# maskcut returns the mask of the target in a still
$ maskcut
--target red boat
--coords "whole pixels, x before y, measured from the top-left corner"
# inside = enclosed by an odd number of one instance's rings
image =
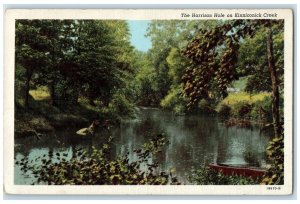
[[[229,175],[227,176],[233,175],[237,175],[241,176],[250,177],[254,179],[259,178],[260,178],[265,174],[266,170],[261,168],[252,167],[240,166],[234,166],[223,164],[209,164],[208,166],[212,169],[216,171],[222,172],[225,175]]]

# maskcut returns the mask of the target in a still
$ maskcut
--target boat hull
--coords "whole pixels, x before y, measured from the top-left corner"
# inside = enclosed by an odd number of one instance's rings
[[[250,167],[236,166],[225,165],[215,164],[209,164],[208,167],[216,171],[221,172],[225,175],[231,176],[232,175],[237,175],[241,176],[250,177],[254,179],[263,177],[263,176],[266,172],[266,170],[261,168]]]

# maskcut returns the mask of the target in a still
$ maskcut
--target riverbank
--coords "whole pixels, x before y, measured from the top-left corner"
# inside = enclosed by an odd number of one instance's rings
[[[51,140],[53,134],[47,134],[39,140],[33,140],[28,137],[15,139],[16,149],[15,147],[16,162],[26,157],[34,161],[39,156],[44,154],[48,155],[49,151],[53,154],[67,155],[65,159],[70,158],[74,149],[81,148],[88,153],[93,153],[93,147],[98,149],[102,148],[108,138],[112,135],[113,141],[111,148],[112,160],[118,155],[127,155],[130,161],[134,161],[136,156],[133,150],[143,148],[145,143],[154,136],[164,132],[165,137],[168,142],[161,152],[157,152],[156,156],[149,160],[158,164],[160,169],[167,172],[171,169],[178,179],[183,184],[194,184],[188,181],[186,173],[190,171],[193,167],[197,169],[208,164],[213,163],[231,164],[249,166],[264,166],[266,162],[265,157],[265,150],[269,140],[273,136],[266,132],[261,132],[259,128],[255,126],[252,130],[238,127],[232,128],[227,128],[219,123],[219,118],[205,115],[189,114],[179,117],[170,111],[154,108],[149,108],[141,107],[137,109],[136,118],[122,120],[120,126],[112,128],[108,131],[101,131],[93,137],[87,139],[73,138],[77,128],[55,130],[56,137]],[[24,178],[21,174],[20,168],[16,168],[16,174],[17,182],[22,182]],[[37,161],[33,164],[39,164]]]
[[[35,92],[31,92],[30,102],[28,108],[24,107],[24,106],[21,100],[16,100],[15,105],[15,137],[26,137],[31,135],[35,136],[38,134],[45,134],[53,132],[60,129],[76,127],[87,127],[91,124],[93,120],[97,119],[101,122],[105,120],[110,120],[115,125],[119,123],[118,116],[107,109],[89,105],[87,101],[81,100],[76,104],[67,104],[63,106],[58,107],[51,105],[50,100],[47,94],[42,93],[36,94]]]
[[[219,116],[223,119],[226,126],[230,127],[232,126],[249,127],[254,124],[259,124],[257,125],[265,126],[272,122],[272,102],[271,93],[264,92],[260,93],[252,94],[244,92],[238,92],[236,93],[231,93],[216,106],[216,110]]]

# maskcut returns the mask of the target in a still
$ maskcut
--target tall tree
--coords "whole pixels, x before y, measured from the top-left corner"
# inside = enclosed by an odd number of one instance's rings
[[[29,107],[29,96],[30,84],[33,76],[39,68],[47,66],[49,60],[48,56],[49,42],[47,38],[43,34],[41,28],[45,22],[38,20],[16,20],[16,53],[15,51],[16,58],[16,68],[22,66],[25,70],[25,88],[24,99],[25,107]]]
[[[272,92],[272,86],[270,72],[268,68],[267,45],[267,33],[265,28],[262,27],[258,29],[253,37],[247,36],[241,41],[240,46],[238,53],[238,58],[237,69],[239,76],[247,76],[247,81],[245,90],[248,92],[258,92],[263,91]],[[272,26],[273,45],[275,50],[274,55],[275,66],[278,76],[279,84],[283,85],[283,50],[284,43],[283,38],[283,26],[280,24],[276,24]]]
[[[238,77],[236,67],[238,53],[237,53],[241,39],[245,38],[245,36],[253,36],[260,27],[264,28],[267,33],[267,46],[268,66],[272,82],[272,97],[273,95],[272,111],[275,134],[275,136],[279,136],[281,132],[280,128],[279,111],[279,92],[277,72],[275,66],[273,48],[272,25],[282,23],[281,21],[269,20],[236,20],[234,21],[230,21],[209,30],[201,30],[194,40],[191,41],[184,52],[187,57],[191,59],[191,66],[187,68],[183,79],[185,86],[185,93],[190,101],[189,106],[195,105],[202,97],[208,97],[208,91],[211,87],[212,81],[216,80],[219,89],[222,93],[223,97],[226,96],[226,88],[232,81]]]

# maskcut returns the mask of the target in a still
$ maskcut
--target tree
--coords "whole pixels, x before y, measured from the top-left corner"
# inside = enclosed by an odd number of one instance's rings
[[[272,92],[272,87],[270,73],[268,68],[267,47],[267,33],[263,27],[257,30],[255,35],[253,37],[247,36],[241,41],[240,46],[238,53],[238,58],[237,69],[239,76],[247,76],[247,81],[245,90],[248,92],[258,92],[263,91]],[[274,47],[274,55],[275,65],[278,76],[279,84],[283,85],[283,47],[283,28],[281,24],[276,24],[272,26]]]
[[[148,52],[148,58],[150,61],[149,65],[155,69],[157,75],[155,79],[158,87],[157,100],[157,104],[170,93],[174,91],[172,88],[178,89],[181,82],[174,78],[173,74],[181,74],[180,71],[186,67],[179,64],[174,65],[171,58],[173,58],[174,62],[177,60],[184,60],[185,56],[181,55],[180,52],[187,44],[191,40],[194,35],[200,28],[209,27],[213,27],[217,21],[188,21],[174,20],[170,21],[162,20],[153,20],[149,25],[147,34],[146,36],[150,37],[152,42],[152,48]],[[180,72],[177,73],[173,73],[177,70]],[[182,76],[178,75],[179,79]]]
[[[41,28],[45,22],[38,20],[17,20],[16,23],[16,68],[21,67],[25,68],[25,88],[24,99],[25,107],[29,108],[29,97],[30,83],[34,74],[42,67],[46,67],[49,60],[48,56],[49,54],[48,50],[49,46],[49,42],[47,38],[43,33]]]
[[[78,20],[19,20],[16,24],[16,60],[18,77],[26,76],[24,101],[26,106],[28,106],[30,84],[33,83],[38,86],[47,86],[50,92],[52,105],[57,105],[72,102],[77,102],[78,97],[81,95],[88,98],[91,105],[95,105],[95,99],[99,99],[104,107],[108,105],[114,93],[122,86],[126,87],[126,83],[130,80],[130,76],[133,60],[130,56],[132,55],[133,49],[129,41],[129,30],[125,21]],[[20,70],[26,69],[24,73]]]
[[[184,53],[191,61],[191,65],[187,68],[183,79],[185,87],[184,91],[186,95],[190,100],[189,107],[191,107],[199,102],[200,99],[209,97],[208,91],[211,87],[213,81],[215,80],[219,91],[221,91],[223,97],[226,96],[226,91],[227,87],[233,80],[238,78],[236,67],[239,45],[242,39],[246,36],[254,36],[256,32],[259,28],[264,28],[267,33],[267,46],[268,66],[272,82],[272,93],[273,97],[272,106],[272,111],[275,135],[277,138],[281,132],[280,128],[279,109],[279,96],[278,79],[274,61],[272,27],[273,24],[281,24],[281,21],[269,20],[236,20],[234,21],[229,21],[210,30],[201,30],[195,38],[188,45]]]
[[[61,75],[59,72],[59,67],[61,62],[63,58],[63,53],[65,50],[65,45],[62,41],[64,34],[63,28],[64,24],[64,21],[58,20],[43,20],[41,25],[39,27],[41,33],[44,38],[47,39],[47,51],[46,51],[48,59],[46,66],[40,67],[37,71],[38,76],[34,79],[36,84],[48,86],[49,90],[50,90],[51,102],[52,105],[57,106],[58,104],[57,99],[58,101],[57,94],[57,85],[63,80]]]

